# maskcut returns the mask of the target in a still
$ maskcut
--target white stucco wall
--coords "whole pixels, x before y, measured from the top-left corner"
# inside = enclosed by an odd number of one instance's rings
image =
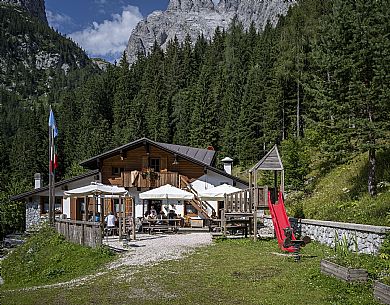
[[[63,214],[65,214],[67,218],[70,218],[70,198],[66,198],[66,200],[64,197],[63,202]]]

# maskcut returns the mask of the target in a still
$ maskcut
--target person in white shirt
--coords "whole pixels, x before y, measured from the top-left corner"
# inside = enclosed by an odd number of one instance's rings
[[[105,217],[105,220],[107,228],[111,228],[115,227],[116,218],[111,211],[110,214]]]

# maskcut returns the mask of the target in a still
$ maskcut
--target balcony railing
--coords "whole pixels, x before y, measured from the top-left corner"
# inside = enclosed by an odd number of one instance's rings
[[[110,184],[119,186],[124,187],[131,187],[152,188],[159,187],[163,185],[170,184],[177,187],[180,187],[179,182],[179,173],[175,172],[151,172],[139,171],[136,170],[132,171],[125,171],[121,173],[121,176],[117,177],[113,177],[108,179]]]

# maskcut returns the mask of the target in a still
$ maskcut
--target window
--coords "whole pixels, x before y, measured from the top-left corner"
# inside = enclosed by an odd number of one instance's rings
[[[160,172],[160,159],[158,158],[151,158],[150,161],[150,168],[154,170],[154,172]]]
[[[114,167],[112,167],[112,175],[115,176],[121,176],[121,173],[124,172],[124,168]]]
[[[55,214],[61,214],[63,210],[62,199],[61,197],[55,197],[55,207],[54,205]],[[41,212],[44,214],[49,212],[49,197],[41,197],[42,207],[42,208]]]
[[[189,203],[187,202],[185,202],[185,212],[184,210],[185,215],[191,215],[189,216],[197,215],[198,213],[195,207]]]
[[[62,214],[63,209],[62,202],[62,198],[60,197],[56,197],[55,200],[55,214]]]

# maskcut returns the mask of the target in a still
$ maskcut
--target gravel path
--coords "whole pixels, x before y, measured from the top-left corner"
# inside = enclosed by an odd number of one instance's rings
[[[186,256],[197,248],[209,245],[213,242],[210,233],[192,233],[190,234],[151,235],[141,235],[137,236],[137,240],[129,243],[129,250],[121,254],[119,259],[109,264],[106,271],[97,273],[65,282],[48,285],[38,286],[15,290],[13,291],[24,290],[24,291],[35,290],[45,288],[72,287],[79,286],[111,271],[124,266],[140,266],[156,264],[163,261],[180,259]],[[111,243],[109,244],[119,248],[123,244],[116,243]],[[128,275],[129,275],[137,271],[129,271]]]

